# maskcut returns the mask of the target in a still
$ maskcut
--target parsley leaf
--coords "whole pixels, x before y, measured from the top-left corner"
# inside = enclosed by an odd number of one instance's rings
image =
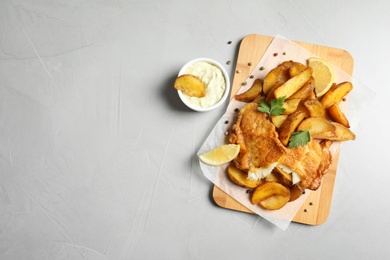
[[[289,148],[294,148],[299,146],[303,146],[307,144],[310,140],[310,135],[309,130],[299,130],[297,131],[292,133],[292,134],[289,141]]]
[[[284,96],[277,99],[272,100],[270,105],[264,101],[261,101],[260,105],[258,108],[259,111],[262,112],[266,113],[270,115],[278,115],[282,114],[285,110],[283,107],[283,103],[286,97],[287,96]]]
[[[260,106],[258,108],[259,111],[262,112],[270,114],[271,108],[269,104],[264,101],[261,101]]]

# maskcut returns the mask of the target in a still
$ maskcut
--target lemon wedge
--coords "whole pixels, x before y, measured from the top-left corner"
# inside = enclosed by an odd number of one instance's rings
[[[315,90],[317,97],[321,97],[322,96],[329,90],[332,85],[334,81],[334,72],[333,68],[329,63],[322,59],[317,57],[312,57],[308,59],[308,66],[312,68],[313,72],[312,74],[315,80]]]
[[[240,145],[234,144],[226,144],[218,147],[210,151],[200,155],[199,158],[201,161],[207,164],[214,166],[219,166],[223,164],[227,163],[233,160],[238,154],[240,150]]]

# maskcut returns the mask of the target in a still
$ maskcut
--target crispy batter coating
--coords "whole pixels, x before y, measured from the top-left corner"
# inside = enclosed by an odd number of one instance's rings
[[[250,170],[252,168],[269,167],[272,163],[279,162],[287,152],[287,150],[279,140],[275,127],[268,119],[266,114],[258,111],[258,103],[249,103],[240,110],[237,121],[232,127],[232,130],[229,139],[230,143],[240,144],[240,152],[234,161],[237,168],[246,171]]]
[[[320,186],[322,177],[328,170],[333,159],[327,146],[323,146],[313,139],[305,146],[291,149],[284,146],[280,141],[275,127],[268,118],[267,114],[258,111],[258,103],[249,103],[241,109],[236,122],[233,126],[229,139],[230,143],[240,144],[240,152],[234,161],[237,168],[247,172],[254,168],[268,168],[272,163],[282,164],[298,174],[301,180],[300,186],[305,189],[317,190]]]
[[[302,188],[306,188],[312,190],[317,190],[320,186],[323,175],[327,172],[331,164],[332,158],[329,150],[325,147],[321,146],[318,142],[312,139],[307,145],[298,147],[296,148],[288,149],[288,152],[282,163],[284,165],[298,174],[301,180],[300,185]]]

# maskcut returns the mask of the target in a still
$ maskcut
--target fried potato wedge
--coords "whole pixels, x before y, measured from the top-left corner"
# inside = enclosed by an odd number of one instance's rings
[[[292,186],[292,176],[291,174],[286,172],[282,169],[279,167],[275,167],[273,171],[273,172],[278,179],[280,181],[277,181],[285,186],[290,187]]]
[[[312,92],[311,92],[307,98],[308,99],[316,99],[316,95],[314,91]]]
[[[303,190],[299,185],[295,185],[290,188],[290,197],[289,202],[294,201],[300,197],[304,192],[304,188]]]
[[[281,64],[282,69],[279,74],[278,77],[277,83],[278,82],[279,82],[283,83],[287,81],[290,77],[289,76],[288,66],[286,65]]]
[[[314,90],[314,79],[315,78],[311,77],[308,82],[290,97],[287,99],[299,99],[303,100],[308,98],[313,94],[314,98],[315,97]]]
[[[287,115],[281,114],[283,115],[277,115],[279,116],[273,115],[271,116],[271,120],[273,124],[274,124],[276,128],[280,128],[286,119],[287,119],[288,115]]]
[[[259,204],[262,207],[269,210],[277,210],[285,206],[289,201],[290,197],[289,195],[281,194],[276,194],[261,201]]]
[[[288,71],[295,63],[299,63],[297,62],[295,62],[291,60],[287,60],[289,61],[285,61],[280,64],[279,63],[279,67],[281,67],[285,70]]]
[[[267,182],[278,182],[279,180],[273,172],[272,172],[266,176],[264,180]]]
[[[321,100],[321,102],[325,108],[326,109],[330,107],[335,104],[339,104],[342,99],[353,89],[353,86],[351,82],[345,82],[341,83],[331,87],[327,93],[325,94]]]
[[[261,180],[253,180],[246,178],[248,177],[247,173],[244,172],[240,170],[234,166],[233,165],[229,165],[227,170],[229,178],[236,184],[243,187],[252,189],[258,186],[261,182]]]
[[[304,105],[303,103],[305,102],[300,102],[296,110],[297,111],[295,112],[300,111],[304,113],[309,116],[310,115],[308,110]]]
[[[264,182],[255,188],[252,194],[251,199],[251,204],[258,204],[262,207],[269,210],[276,210],[282,208],[289,201],[290,195],[290,190],[286,187],[279,183],[275,182]]]
[[[309,99],[304,102],[305,107],[308,109],[310,116],[310,117],[317,118],[325,118],[326,116],[326,111],[324,107],[321,102],[316,99]]]
[[[259,78],[255,80],[250,88],[246,91],[240,94],[235,95],[235,99],[239,101],[246,102],[251,102],[255,100],[261,93],[262,92],[263,84],[262,82]]]
[[[310,133],[313,138],[317,135],[323,133],[336,131],[336,127],[330,122],[324,118],[318,118],[310,117],[305,119],[301,122],[297,128],[297,130],[303,130],[301,131],[309,130]]]
[[[293,95],[296,92],[302,87],[304,86],[307,81],[311,78],[312,74],[312,69],[308,67],[308,68],[303,71],[296,76],[292,78],[291,78],[284,83],[274,91],[275,98],[279,98],[284,96],[287,98],[286,99]]]
[[[260,101],[265,101],[265,96],[264,95],[260,95],[256,97],[252,102],[254,102],[259,104],[262,102]]]
[[[277,66],[277,67],[271,70],[265,77],[263,83],[263,93],[267,96],[270,91],[277,83],[281,84],[285,82],[290,78],[289,69],[293,64],[295,62],[291,61],[285,61]]]
[[[283,102],[283,108],[285,109],[283,113],[284,115],[288,115],[296,111],[297,108],[301,100],[302,99],[288,99]]]
[[[278,78],[278,82],[282,82],[283,83],[287,81],[290,77],[289,70],[292,65],[296,62],[294,62],[290,60],[289,61],[285,61],[278,65],[280,66],[277,66],[283,68],[279,74]]]
[[[280,82],[276,82],[274,86],[272,88],[268,93],[266,96],[265,100],[268,104],[269,103],[274,99],[275,99],[274,91],[280,86],[284,83]]]
[[[268,94],[274,86],[278,80],[279,75],[282,71],[282,69],[281,67],[277,67],[273,69],[265,76],[265,77],[263,81],[263,92],[265,95],[269,95]]]
[[[328,110],[329,114],[334,121],[343,125],[348,128],[350,128],[350,125],[348,120],[346,116],[341,110],[338,104],[335,104],[328,108]]]
[[[198,77],[193,75],[188,74],[184,74],[178,77],[177,77],[174,83],[174,87],[176,90],[180,90],[186,94],[193,97],[204,97],[206,93],[206,86],[202,80]]]
[[[307,66],[301,63],[297,62],[293,62],[293,63],[289,69],[289,73],[290,77],[294,77],[300,73],[307,68]]]
[[[290,138],[292,134],[296,129],[298,126],[304,119],[307,115],[305,112],[301,111],[297,111],[289,115],[281,127],[280,133],[279,134],[279,138],[283,145],[287,146]]]
[[[335,126],[335,130],[333,131],[322,132],[315,134],[311,136],[315,139],[329,140],[336,141],[343,141],[354,140],[356,139],[356,135],[348,128],[341,124],[334,122],[330,122]]]

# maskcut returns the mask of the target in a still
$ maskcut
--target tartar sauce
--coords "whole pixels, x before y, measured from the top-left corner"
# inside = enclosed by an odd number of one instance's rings
[[[184,97],[192,104],[196,106],[204,108],[209,107],[217,103],[222,97],[224,93],[226,88],[226,84],[224,76],[222,72],[218,67],[207,62],[198,62],[193,64],[186,69],[184,73],[194,75],[198,77],[205,83],[206,87],[206,92],[205,96],[200,98],[194,97],[189,96],[183,93]]]

